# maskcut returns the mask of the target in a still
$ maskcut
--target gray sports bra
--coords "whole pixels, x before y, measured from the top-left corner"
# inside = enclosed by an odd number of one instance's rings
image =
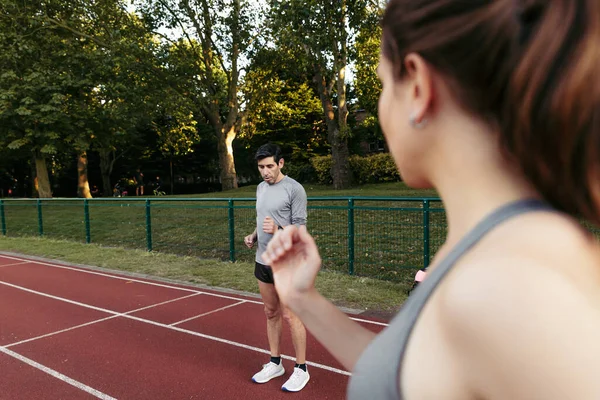
[[[551,210],[550,206],[540,200],[528,199],[510,203],[497,209],[485,218],[460,241],[452,250],[415,290],[407,300],[398,314],[390,323],[365,349],[356,364],[348,385],[348,400],[399,400],[403,399],[399,382],[400,371],[409,339],[418,318],[425,305],[441,281],[461,257],[465,254],[490,231],[499,224],[517,215],[534,211]]]

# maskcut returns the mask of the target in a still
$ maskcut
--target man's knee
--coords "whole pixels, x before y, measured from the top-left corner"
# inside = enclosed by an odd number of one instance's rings
[[[268,320],[269,319],[277,319],[281,317],[281,312],[280,307],[276,306],[270,305],[265,304],[264,309],[265,314]]]
[[[295,324],[301,324],[301,322],[298,317],[293,314],[292,312],[287,309],[286,308],[283,312],[283,318],[286,322],[288,324],[291,326]]]

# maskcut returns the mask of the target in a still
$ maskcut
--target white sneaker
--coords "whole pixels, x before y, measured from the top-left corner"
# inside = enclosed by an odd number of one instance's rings
[[[310,377],[309,373],[301,369],[302,368],[295,367],[293,373],[290,377],[284,384],[282,387],[282,390],[290,392],[297,392],[303,389],[309,381]]]
[[[256,383],[265,383],[269,381],[274,378],[281,376],[286,372],[281,362],[279,365],[272,362],[268,363],[263,365],[262,370],[255,374],[251,379]]]

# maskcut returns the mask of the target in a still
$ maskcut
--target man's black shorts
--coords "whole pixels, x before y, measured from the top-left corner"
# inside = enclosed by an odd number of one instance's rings
[[[268,266],[256,262],[255,265],[255,277],[260,281],[269,284],[274,284],[273,274],[272,269]]]

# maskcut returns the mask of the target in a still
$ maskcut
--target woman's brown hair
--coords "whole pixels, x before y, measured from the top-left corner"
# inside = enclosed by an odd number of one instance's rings
[[[408,53],[418,53],[436,70],[446,78],[456,99],[466,110],[498,127],[502,146],[518,163],[527,177],[554,207],[600,224],[600,0],[390,0],[382,21],[383,33],[382,53],[393,63],[396,78],[401,79],[405,73],[403,60]]]

